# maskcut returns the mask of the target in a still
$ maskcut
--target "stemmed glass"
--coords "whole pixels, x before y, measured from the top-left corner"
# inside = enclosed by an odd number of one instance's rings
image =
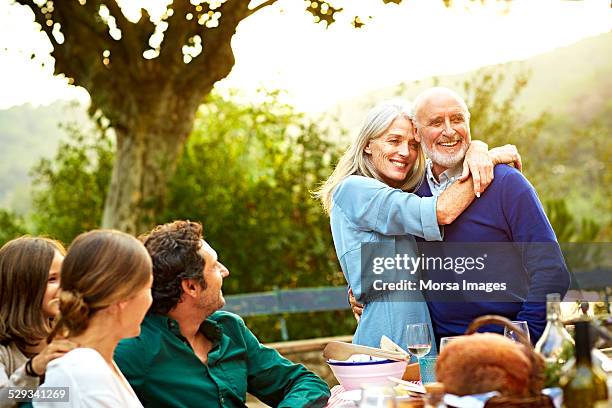
[[[431,350],[432,342],[428,324],[426,323],[419,323],[415,324],[411,324],[407,325],[406,331],[407,345],[408,351],[418,359],[428,354]]]

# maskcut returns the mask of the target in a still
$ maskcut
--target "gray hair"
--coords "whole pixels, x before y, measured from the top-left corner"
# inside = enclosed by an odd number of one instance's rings
[[[432,87],[423,91],[416,97],[414,102],[412,114],[413,122],[418,127],[423,126],[418,120],[418,115],[424,103],[430,98],[435,95],[444,94],[453,98],[457,100],[464,111],[466,119],[469,123],[470,113],[465,99],[453,90],[445,87]]]
[[[331,210],[333,193],[338,185],[349,175],[359,175],[376,179],[384,183],[382,178],[364,150],[370,141],[380,137],[396,118],[403,116],[411,120],[413,119],[413,111],[409,102],[401,99],[392,99],[380,103],[368,112],[363,123],[360,131],[339,161],[331,175],[313,195],[321,200],[324,208],[328,214]],[[418,157],[411,171],[400,188],[405,191],[412,191],[419,186],[425,172],[425,160],[423,152],[420,148]]]

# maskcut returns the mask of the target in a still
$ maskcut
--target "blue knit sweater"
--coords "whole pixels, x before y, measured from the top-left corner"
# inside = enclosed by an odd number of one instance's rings
[[[473,319],[484,314],[498,314],[513,320],[524,320],[528,322],[532,342],[535,343],[542,333],[546,322],[546,305],[542,301],[547,293],[560,293],[563,297],[569,286],[570,278],[553,230],[533,187],[519,171],[507,165],[499,165],[495,167],[495,179],[486,191],[478,198],[451,224],[444,227],[444,242],[471,242],[494,243],[509,242],[530,243],[539,242],[550,243],[546,252],[524,250],[511,253],[493,268],[488,268],[483,271],[482,281],[488,280],[486,274],[494,274],[498,277],[503,276],[523,277],[528,287],[527,293],[512,293],[511,288],[506,295],[510,299],[517,299],[517,302],[479,302],[472,298],[465,302],[453,302],[431,301],[428,304],[437,340],[441,337],[462,334]],[[416,194],[423,197],[433,196],[425,179]],[[500,331],[489,327],[485,331]],[[529,299],[539,299],[530,302]]]

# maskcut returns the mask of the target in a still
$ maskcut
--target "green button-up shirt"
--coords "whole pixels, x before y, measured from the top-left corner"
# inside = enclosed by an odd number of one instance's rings
[[[330,394],[325,382],[301,365],[293,363],[281,356],[276,350],[263,346],[246,326],[240,316],[219,310],[200,325],[200,332],[214,343],[208,355],[208,364],[203,364],[195,354],[186,340],[180,333],[178,323],[167,316],[148,315],[142,323],[140,336],[120,341],[113,357],[145,407],[245,407],[247,390],[269,406],[293,408],[325,406]]]

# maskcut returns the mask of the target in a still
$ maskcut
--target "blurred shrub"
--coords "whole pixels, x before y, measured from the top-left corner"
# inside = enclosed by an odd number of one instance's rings
[[[67,244],[80,233],[99,227],[111,172],[114,153],[112,140],[104,130],[96,134],[84,134],[76,125],[67,125],[68,140],[60,143],[56,156],[52,159],[43,159],[32,169],[33,183],[33,203],[35,210],[32,219],[38,233],[46,234]]]
[[[335,254],[328,219],[309,193],[329,175],[343,148],[330,140],[342,140],[346,132],[339,127],[326,126],[297,112],[290,106],[280,102],[278,92],[262,93],[259,103],[237,104],[235,95],[226,98],[213,94],[198,112],[193,132],[185,148],[170,186],[165,208],[157,221],[161,223],[177,219],[202,221],[206,238],[218,252],[220,259],[232,273],[223,285],[227,294],[267,291],[275,287],[286,288],[345,285]],[[79,233],[99,226],[113,159],[113,145],[106,133],[86,135],[72,127],[70,140],[63,144],[54,160],[42,160],[33,171],[36,190],[34,202],[36,212],[33,217],[37,232],[56,237],[67,243]],[[526,120],[515,108],[516,99],[526,82],[525,78],[517,79],[511,95],[501,100],[495,95],[503,75],[484,74],[465,85],[472,111],[473,137],[483,139],[492,146],[535,139],[548,117]],[[336,312],[289,315],[286,320],[291,339],[352,333],[355,323],[349,310]],[[585,241],[597,234],[597,223],[572,216],[564,200],[548,203],[549,216],[560,240]],[[250,327],[266,341],[280,340],[280,329],[277,316],[247,318]],[[541,148],[530,144],[521,153],[530,158],[539,153]]]
[[[329,220],[323,213],[319,204],[310,197],[310,191],[329,174],[339,154],[339,148],[328,140],[330,131],[279,101],[277,92],[262,94],[260,104],[241,104],[234,102],[235,97],[225,98],[213,95],[201,108],[197,115],[193,132],[178,164],[176,173],[171,182],[165,210],[158,220],[158,224],[180,218],[203,222],[205,237],[217,251],[220,259],[232,272],[224,284],[224,291],[228,294],[270,290],[274,287],[291,288],[313,286],[344,285],[344,280],[337,262],[329,228]],[[77,128],[69,127],[70,139],[61,145],[54,160],[43,160],[33,169],[35,187],[33,220],[39,233],[44,233],[68,243],[79,233],[99,226],[110,176],[113,157],[113,145],[106,133],[85,135]],[[352,333],[355,323],[349,309],[345,311],[305,314],[302,318],[290,317],[287,325],[291,339]],[[277,317],[263,317],[253,319],[251,328],[266,341],[280,340],[280,330]]]
[[[0,246],[9,241],[19,236],[26,234],[27,230],[24,221],[21,217],[10,211],[4,209],[0,209]]]

